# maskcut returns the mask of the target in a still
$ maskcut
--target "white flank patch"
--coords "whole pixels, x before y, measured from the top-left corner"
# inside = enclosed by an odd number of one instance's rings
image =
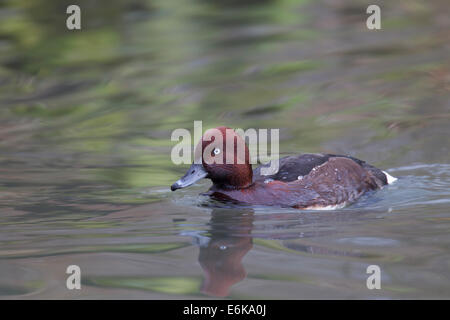
[[[382,171],[386,176],[388,184],[391,184],[397,180],[399,179],[397,178],[396,178],[388,174],[387,172],[383,171]]]
[[[335,210],[344,208],[348,203],[346,202],[342,202],[344,203],[334,205],[322,206],[317,206],[317,205],[304,208],[306,210]]]

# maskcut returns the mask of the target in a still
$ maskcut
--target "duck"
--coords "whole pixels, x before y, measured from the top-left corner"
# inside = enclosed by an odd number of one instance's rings
[[[206,131],[194,149],[195,160],[184,176],[170,186],[172,191],[190,186],[202,179],[208,179],[212,180],[212,185],[206,194],[217,200],[247,205],[275,206],[311,210],[328,210],[342,208],[351,204],[367,192],[379,189],[398,180],[386,172],[352,156],[344,155],[314,153],[306,153],[288,156],[273,161],[278,161],[278,171],[272,174],[263,171],[263,168],[269,168],[271,163],[264,164],[253,170],[250,161],[250,153],[245,141],[233,130],[224,126]],[[234,147],[226,148],[226,144],[232,142]],[[237,152],[241,146],[243,152]]]

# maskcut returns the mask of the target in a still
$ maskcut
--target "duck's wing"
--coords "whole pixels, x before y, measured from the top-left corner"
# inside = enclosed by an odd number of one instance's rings
[[[270,162],[257,168],[253,171],[253,182],[263,182],[271,179],[286,182],[294,181],[307,175],[311,172],[313,168],[317,167],[327,162],[331,158],[339,157],[351,159],[360,166],[371,173],[380,180],[382,186],[383,185],[387,184],[386,176],[381,170],[374,167],[361,160],[348,156],[329,154],[302,154],[298,155],[288,156],[279,159],[279,168],[278,172],[272,175],[261,175],[261,169],[270,167],[271,163]]]
[[[301,154],[297,155],[289,156],[278,159],[279,163],[278,168],[278,172],[272,175],[261,175],[261,169],[264,168],[275,167],[277,167],[270,162],[278,160],[272,160],[272,161],[257,168],[253,172],[253,179],[255,182],[260,181],[264,181],[267,179],[280,180],[278,181],[288,182],[298,180],[299,178],[309,174],[313,168],[319,166],[328,161],[331,155],[321,154]]]

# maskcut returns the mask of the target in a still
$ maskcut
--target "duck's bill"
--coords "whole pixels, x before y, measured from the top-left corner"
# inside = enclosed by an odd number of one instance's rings
[[[194,162],[188,170],[186,174],[172,185],[171,188],[172,191],[183,188],[187,187],[204,178],[207,177],[208,173],[207,172],[204,168],[202,164],[195,164]]]

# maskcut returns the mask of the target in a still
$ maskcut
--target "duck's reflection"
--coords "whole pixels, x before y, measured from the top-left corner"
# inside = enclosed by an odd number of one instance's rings
[[[246,276],[246,272],[241,260],[253,246],[251,234],[254,218],[252,209],[231,211],[223,209],[213,209],[211,219],[209,223],[209,241],[200,246],[200,251],[198,260],[204,272],[204,279],[201,290],[205,294],[222,297],[227,296],[232,285],[243,280]]]
[[[301,254],[364,257],[369,257],[366,253],[340,247],[332,244],[328,245],[324,244],[317,245],[311,244],[311,240],[327,236],[335,232],[335,228],[320,227],[322,223],[326,222],[326,226],[332,225],[336,226],[345,224],[349,221],[355,222],[363,218],[363,214],[349,211],[334,214],[326,213],[319,213],[304,215],[289,213],[274,213],[259,215],[254,213],[252,208],[239,209],[221,208],[213,208],[207,229],[202,232],[194,232],[186,231],[181,234],[192,236],[200,251],[198,259],[204,273],[204,278],[201,288],[201,292],[210,296],[223,297],[228,296],[232,286],[245,278],[247,274],[242,262],[243,258],[253,246],[253,237],[281,241],[282,246],[293,252],[297,251]],[[254,221],[256,217],[259,222],[267,221],[272,223],[257,226],[255,231]],[[304,242],[305,237],[308,241]]]

